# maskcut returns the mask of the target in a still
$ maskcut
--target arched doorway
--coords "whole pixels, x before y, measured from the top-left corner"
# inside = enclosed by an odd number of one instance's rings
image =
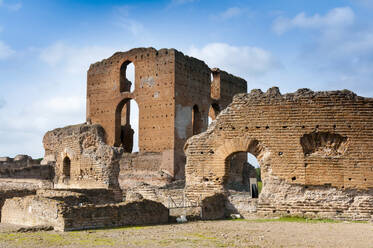
[[[243,192],[250,192],[250,195],[254,198],[258,198],[259,194],[261,190],[260,167],[258,162],[255,156],[249,152],[237,152],[233,153],[226,158],[225,163],[228,168],[228,172],[226,180],[224,182],[224,187],[228,190]]]
[[[218,104],[216,103],[212,103],[209,109],[208,118],[208,125],[210,125],[213,120],[215,120],[220,111],[220,108]]]
[[[115,123],[115,127],[116,141],[115,146],[119,146],[123,147],[124,151],[130,153],[139,151],[138,141],[139,127],[138,129],[139,123],[139,110],[137,102],[135,100],[128,98],[121,100],[116,109]]]
[[[63,160],[62,174],[65,180],[66,180],[70,179],[71,173],[71,162],[70,158],[66,156]]]
[[[195,105],[193,106],[192,115],[192,130],[193,130],[192,134],[195,135],[201,133],[203,128],[203,124],[202,115],[197,105]]]
[[[256,139],[249,136],[243,136],[230,139],[224,139],[219,142],[220,145],[214,149],[214,154],[215,158],[211,158],[209,162],[211,170],[205,171],[204,173],[212,174],[215,178],[220,178],[223,180],[216,180],[217,185],[223,190],[237,190],[237,187],[232,189],[232,182],[240,182],[238,190],[243,192],[242,188],[247,192],[253,193],[252,184],[256,184],[255,186],[258,194],[252,194],[253,197],[258,197],[260,184],[259,181],[261,181],[258,174],[260,173],[262,179],[262,174],[266,175],[270,167],[270,153],[269,149]],[[242,187],[247,183],[248,188]],[[232,159],[235,164],[232,167]],[[263,180],[263,187],[265,183]]]

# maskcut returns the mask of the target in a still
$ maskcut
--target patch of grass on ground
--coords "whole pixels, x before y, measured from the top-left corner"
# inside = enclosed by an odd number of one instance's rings
[[[262,187],[262,183],[260,180],[258,183],[258,189],[259,195],[261,193]]]
[[[342,221],[330,219],[310,219],[302,217],[284,216],[282,217],[277,218],[273,218],[253,219],[234,219],[231,221],[240,221],[259,222],[259,223],[266,222],[289,222],[308,223],[341,223]]]

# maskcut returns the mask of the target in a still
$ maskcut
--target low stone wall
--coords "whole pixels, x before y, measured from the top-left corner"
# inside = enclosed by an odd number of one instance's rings
[[[54,167],[51,165],[31,165],[33,166],[22,167],[18,167],[14,168],[10,167],[8,168],[4,168],[0,167],[0,178],[30,178],[45,180],[49,180],[53,179],[54,175]]]
[[[32,157],[25,155],[18,155],[14,158],[4,157],[0,157],[0,178],[30,178],[45,180],[51,180],[54,176],[54,166],[51,164],[45,164],[41,165],[41,159],[32,159]]]
[[[63,220],[61,214],[62,205],[59,201],[46,198],[33,195],[35,196],[16,197],[9,199],[5,201],[1,215],[3,223],[7,223],[12,224],[28,226],[53,226],[57,230],[63,229]]]
[[[1,216],[2,208],[6,199],[9,199],[15,197],[21,197],[31,195],[35,195],[38,189],[43,189],[52,188],[53,186],[51,182],[49,181],[44,180],[28,179],[0,179],[0,216]]]
[[[38,165],[40,165],[41,159],[31,159],[33,158],[27,155],[18,155],[13,158],[7,157],[0,157],[0,168],[20,168],[33,166]]]
[[[64,231],[95,228],[114,227],[133,225],[151,225],[168,223],[169,211],[165,206],[157,202],[146,200],[140,200],[142,201],[107,205],[91,205],[80,207],[78,206],[67,209],[63,216],[65,222]]]
[[[40,190],[37,190],[37,195],[43,197],[55,200],[63,201],[65,203],[71,206],[73,205],[92,204],[105,204],[118,203],[117,197],[117,193],[115,190],[99,189],[44,189]]]
[[[36,195],[31,195],[23,197],[15,197],[5,200],[2,213],[2,222],[6,223],[29,226],[52,226],[55,230],[66,231],[84,229],[138,225],[163,224],[168,222],[169,218],[169,210],[161,203],[148,200],[141,200],[123,203],[114,203],[115,193],[107,191],[105,196],[104,190],[79,190],[75,191],[61,190],[39,190]]]
[[[296,185],[290,184],[278,178],[272,176],[270,180],[266,180],[265,184],[259,197],[258,208],[258,214],[268,216],[289,215],[316,218],[328,218],[344,220],[373,220],[373,189],[368,190],[346,189],[340,189],[328,186],[312,186]]]

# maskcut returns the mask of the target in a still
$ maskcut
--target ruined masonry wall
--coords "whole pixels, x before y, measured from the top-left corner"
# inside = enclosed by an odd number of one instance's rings
[[[117,108],[120,103],[132,98],[137,102],[141,115],[139,119],[139,147],[140,151],[144,151],[157,152],[173,148],[173,133],[168,131],[173,129],[174,101],[174,49],[162,49],[158,51],[153,48],[138,48],[125,52],[118,52],[108,59],[92,64],[88,72],[87,83],[87,119],[94,123],[98,123],[102,125],[106,132],[106,136],[105,141],[110,145],[119,145],[120,141],[115,139],[120,136],[120,130],[115,130],[115,122],[120,121],[121,112]],[[120,82],[120,68],[125,61],[131,61],[135,67],[135,82],[135,88],[134,92],[124,91],[121,92],[119,88]]]
[[[175,173],[178,178],[183,178],[185,174],[185,155],[183,149],[186,140],[193,135],[193,124],[198,121],[196,134],[206,130],[208,126],[208,118],[210,109],[213,103],[221,110],[225,108],[232,101],[234,94],[247,92],[247,84],[245,80],[218,69],[211,69],[202,61],[185,55],[177,51],[175,62],[175,142],[174,153]],[[194,116],[193,109],[194,106],[198,106],[199,116]]]
[[[185,146],[185,151],[187,156],[186,175],[186,192],[190,196],[202,194],[211,195],[215,192],[224,192],[229,174],[229,167],[226,162],[226,158],[230,155],[237,152],[249,152],[256,156],[261,167],[263,184],[263,192],[260,197],[259,203],[265,203],[268,210],[272,208],[271,212],[276,212],[276,201],[287,204],[287,209],[297,206],[299,211],[305,211],[311,199],[297,199],[300,201],[287,201],[286,192],[280,197],[281,189],[276,182],[280,191],[270,192],[265,190],[272,187],[276,180],[280,180],[285,188],[300,187],[307,191],[312,186],[317,186],[322,188],[313,187],[311,191],[322,195],[312,204],[320,208],[309,208],[315,213],[328,209],[335,214],[346,214],[350,217],[366,212],[365,218],[373,213],[372,195],[373,181],[373,99],[360,97],[349,91],[313,92],[307,89],[301,89],[294,93],[281,95],[277,88],[271,88],[265,94],[259,90],[254,90],[249,94],[240,94],[235,96],[232,104],[219,115],[217,119],[206,132],[189,139]],[[320,192],[326,189],[336,189],[341,196],[349,198],[351,203],[344,202],[347,206],[338,201],[330,201],[328,206],[319,203],[329,196]],[[352,202],[362,207],[352,210],[348,207]],[[350,190],[359,190],[352,194],[348,195]]]
[[[162,164],[164,153],[154,152],[147,153],[123,153],[123,154],[119,162],[120,167],[120,171],[118,180],[121,188],[123,189],[132,188],[146,183],[153,186],[163,186],[172,181],[172,176],[166,171],[162,168]]]
[[[122,153],[122,149],[109,146],[104,143],[103,139],[104,135],[104,131],[101,126],[95,125],[79,124],[81,125],[70,126],[53,130],[46,133],[43,140],[45,151],[45,158],[55,162],[55,169],[54,188],[96,188],[119,189],[118,179],[119,169],[119,160]],[[67,157],[70,161],[70,166],[67,168],[69,176],[64,172],[64,161]]]
[[[25,155],[18,155],[14,158],[4,157],[0,157],[0,178],[17,179],[25,178],[26,179],[35,179],[46,180],[54,178],[54,167],[50,164],[41,165],[41,159],[32,159],[32,157]]]
[[[16,197],[11,199],[6,200],[3,209],[2,218],[2,222],[13,224],[22,224],[28,226],[34,226],[38,225],[51,226],[56,230],[61,231],[66,231],[96,228],[136,225],[164,224],[168,222],[169,211],[166,207],[159,203],[147,200],[127,203],[97,205],[89,204],[78,205],[65,200],[61,201],[61,199],[57,200],[46,197],[35,195],[37,196],[29,196],[21,198]]]
[[[126,142],[125,147],[131,143],[131,138],[126,136],[122,130],[121,124],[126,116],[126,105],[131,99],[137,102],[139,109],[139,153],[152,152],[162,153],[161,170],[165,170],[176,179],[184,179],[185,156],[183,152],[183,146],[188,138],[207,129],[209,109],[213,103],[221,110],[231,102],[233,95],[247,90],[246,81],[218,69],[214,70],[214,75],[218,75],[211,83],[211,70],[203,61],[187,56],[173,49],[136,48],[125,52],[118,52],[109,58],[91,65],[87,78],[87,122],[101,125],[105,131],[104,141],[109,145],[119,146]],[[131,93],[128,85],[123,87],[123,82],[129,82],[123,79],[124,74],[123,69],[128,63],[133,63],[135,68],[135,89]],[[193,120],[193,106],[198,107],[198,113]],[[128,139],[120,141],[121,132]],[[215,93],[212,99],[211,87]],[[197,128],[193,131],[193,122]]]

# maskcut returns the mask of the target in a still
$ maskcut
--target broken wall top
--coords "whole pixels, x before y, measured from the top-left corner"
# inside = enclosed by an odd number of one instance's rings
[[[373,99],[361,97],[348,90],[338,91],[314,92],[307,89],[301,89],[296,92],[282,95],[275,86],[264,93],[259,90],[254,90],[247,94],[239,94],[235,96],[232,103],[218,115],[217,119],[211,124],[206,132],[192,137],[187,142],[184,148],[187,156],[186,175],[187,187],[199,187],[199,191],[207,188],[218,189],[224,186],[229,175],[225,160],[230,154],[238,152],[249,152],[256,156],[261,167],[264,181],[267,173],[273,175],[290,183],[304,185],[328,185],[344,189],[351,188],[364,189],[373,188]]]

